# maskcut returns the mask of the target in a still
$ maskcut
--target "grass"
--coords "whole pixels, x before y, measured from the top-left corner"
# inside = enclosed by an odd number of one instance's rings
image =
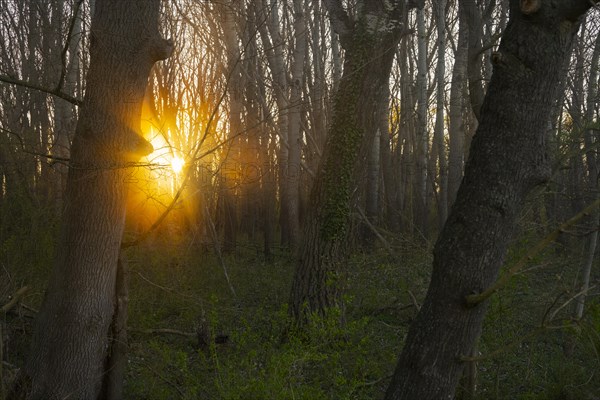
[[[345,324],[339,325],[341,310],[334,310],[325,318],[315,317],[306,331],[290,331],[286,305],[294,267],[288,254],[280,251],[271,262],[263,259],[259,246],[241,242],[236,254],[225,255],[222,262],[203,246],[190,243],[186,237],[171,233],[127,251],[130,273],[129,336],[129,362],[125,385],[125,399],[217,399],[230,400],[275,399],[382,399],[410,322],[426,292],[431,262],[430,251],[402,242],[392,243],[397,254],[393,257],[382,250],[353,254],[346,265]],[[485,325],[478,349],[482,356],[506,347],[497,357],[481,361],[478,366],[478,399],[548,399],[552,400],[591,399],[600,397],[599,361],[600,337],[600,304],[596,297],[589,297],[584,320],[578,329],[547,331],[523,341],[527,335],[539,326],[544,316],[555,310],[568,299],[578,268],[577,254],[558,254],[551,249],[532,260],[530,267],[543,266],[520,275],[490,301]],[[16,248],[19,232],[2,241],[2,262],[11,284],[1,286],[7,293],[21,283],[35,287],[27,302],[36,308],[39,304],[48,270],[46,261],[52,252],[52,230],[37,229],[41,239],[33,242],[27,254]],[[12,317],[3,321],[12,333],[4,359],[15,366],[22,363],[31,329],[30,319]],[[167,328],[184,332],[196,332],[200,327],[211,336],[227,335],[228,343],[200,346],[197,338],[163,333],[143,333],[147,330]],[[508,259],[517,259],[536,239],[523,234],[513,244]],[[557,316],[562,322],[568,317],[571,307],[567,306]],[[564,349],[569,342],[574,344],[572,353],[566,357]],[[234,295],[225,278],[223,264],[227,269]]]

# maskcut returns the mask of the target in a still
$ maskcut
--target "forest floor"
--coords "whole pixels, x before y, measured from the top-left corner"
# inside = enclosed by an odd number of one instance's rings
[[[301,332],[290,331],[286,305],[294,267],[287,252],[280,251],[268,262],[262,254],[260,246],[240,243],[235,253],[216,258],[208,245],[198,245],[185,238],[173,240],[177,235],[171,234],[127,251],[130,281],[129,312],[129,361],[125,389],[127,399],[171,399],[260,400],[379,399],[383,397],[409,325],[426,293],[431,261],[430,247],[392,239],[393,255],[382,249],[353,253],[346,266],[344,309],[335,311],[327,318],[315,318],[307,329]],[[554,248],[530,261],[526,272],[515,277],[510,285],[492,298],[477,354],[484,359],[477,364],[477,399],[537,399],[588,400],[600,398],[600,303],[597,297],[588,298],[585,316],[577,328],[551,328],[564,325],[572,311],[573,284],[579,267],[575,255],[561,252]],[[20,260],[10,259],[15,253],[10,243],[3,243],[2,264],[7,279],[1,278],[0,293],[4,303],[7,295],[24,283],[33,287],[25,303],[35,309],[41,301],[49,265],[41,260],[52,251],[50,243],[42,240],[27,244],[35,247]],[[23,308],[18,315],[12,314],[4,318],[4,344],[5,376],[22,363],[31,331],[31,311]],[[522,236],[514,242],[507,259],[508,265],[539,240]],[[22,261],[29,267],[19,270],[6,267]],[[594,280],[599,278],[597,265]]]

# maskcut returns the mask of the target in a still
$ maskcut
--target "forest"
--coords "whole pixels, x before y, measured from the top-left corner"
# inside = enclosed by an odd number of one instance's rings
[[[595,0],[0,0],[0,400],[116,400],[123,399],[308,400],[331,399],[440,400],[445,399],[600,400],[600,261],[597,250],[600,221],[600,14]]]

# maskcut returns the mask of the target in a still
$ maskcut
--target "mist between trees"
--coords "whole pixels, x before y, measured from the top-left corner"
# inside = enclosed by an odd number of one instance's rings
[[[99,0],[0,0],[0,377],[0,400],[9,399],[516,399],[599,399],[600,389],[596,376],[600,361],[600,306],[598,302],[599,96],[600,28],[595,0],[396,0],[392,1],[300,0],[219,1]]]

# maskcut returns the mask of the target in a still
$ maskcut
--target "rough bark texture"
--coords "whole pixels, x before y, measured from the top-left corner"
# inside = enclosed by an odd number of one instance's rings
[[[493,57],[494,71],[482,109],[480,125],[472,143],[470,156],[454,207],[434,249],[433,276],[424,304],[409,332],[395,372],[386,395],[386,400],[411,399],[452,399],[464,365],[459,358],[468,355],[480,333],[486,308],[486,303],[466,308],[465,296],[485,290],[496,280],[518,214],[525,198],[532,188],[549,179],[550,169],[546,146],[547,124],[553,102],[559,94],[556,85],[564,71],[565,62],[569,56],[572,41],[578,27],[577,19],[591,6],[587,1],[545,1],[537,12],[525,16],[520,10],[518,0],[511,0],[511,17],[498,52]]]
[[[108,336],[114,310],[117,263],[125,220],[126,184],[131,172],[126,167],[128,163],[152,151],[152,146],[139,135],[141,106],[150,70],[155,61],[168,57],[173,44],[160,38],[158,28],[159,0],[97,0],[92,23],[90,56],[91,60],[85,97],[73,144],[65,201],[63,232],[46,296],[37,319],[29,357],[11,398],[44,399],[98,399],[105,374],[105,362],[109,345]]]
[[[370,146],[373,142],[374,130],[368,129],[376,126],[377,107],[383,90],[388,81],[395,48],[404,30],[401,24],[390,30],[386,29],[393,15],[382,15],[381,5],[369,3],[365,4],[364,15],[351,23],[340,2],[327,1],[332,23],[338,32],[345,54],[343,75],[334,98],[334,112],[323,155],[312,191],[304,228],[290,299],[291,312],[300,323],[308,313],[317,312],[324,314],[329,307],[339,305],[339,266],[343,261],[344,248],[348,239],[350,212],[362,168],[366,163]],[[398,5],[395,22],[398,23],[405,7]]]

